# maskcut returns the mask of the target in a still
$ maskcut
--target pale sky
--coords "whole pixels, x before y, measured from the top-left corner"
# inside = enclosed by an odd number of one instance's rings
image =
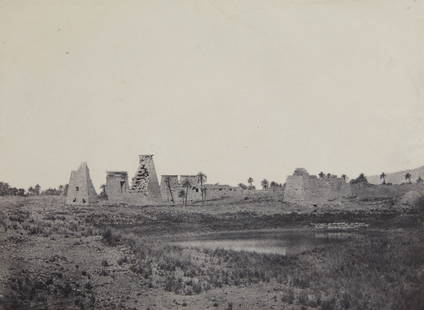
[[[296,167],[306,167],[312,174],[321,171],[356,176],[361,172],[368,174],[394,171],[424,165],[424,1],[374,0],[279,0],[235,0],[125,1],[100,0],[94,1],[0,0],[0,179],[18,187],[28,187],[38,182],[43,188],[68,183],[70,171],[84,161],[88,163],[96,189],[105,182],[105,170],[128,170],[130,178],[135,171],[139,154],[153,154],[158,174],[192,174],[202,171],[207,174],[209,183],[236,184],[253,177],[257,186],[263,178],[283,183]]]

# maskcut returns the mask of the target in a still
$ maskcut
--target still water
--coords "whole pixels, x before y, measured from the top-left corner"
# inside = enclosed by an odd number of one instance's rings
[[[355,232],[320,232],[308,230],[294,231],[254,231],[232,232],[210,234],[199,237],[171,242],[171,244],[181,247],[192,247],[206,249],[220,249],[261,253],[285,255],[294,255],[317,248],[340,242],[347,242],[354,239],[364,237],[363,233]]]

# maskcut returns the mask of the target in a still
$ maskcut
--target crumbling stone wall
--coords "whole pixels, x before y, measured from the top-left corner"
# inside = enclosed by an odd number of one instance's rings
[[[174,175],[161,175],[161,184],[160,184],[162,199],[165,201],[172,201],[173,197],[174,202],[182,202],[184,197],[180,197],[180,192],[184,192],[188,189],[187,201],[196,201],[202,199],[201,190],[201,185],[197,176],[198,175],[180,175],[182,176]],[[187,179],[191,185],[188,188],[183,185]],[[168,178],[170,182],[168,186],[167,182]],[[171,196],[172,191],[172,197]]]
[[[351,195],[351,191],[350,184],[347,184],[342,178],[338,178],[334,176],[319,178],[314,175],[310,175],[304,168],[297,168],[293,175],[287,177],[287,178],[284,190],[284,200],[287,202],[303,204],[321,204],[333,201]]]
[[[172,201],[172,198],[175,202],[176,201],[178,197],[178,191],[180,187],[179,181],[178,179],[178,175],[162,175],[161,177],[161,181],[160,186],[162,199],[165,201]]]
[[[106,181],[106,193],[108,197],[108,201],[112,203],[122,203],[136,205],[154,204],[161,201],[161,191],[159,185],[153,160],[153,155],[139,155],[139,165],[135,174],[132,180],[132,184],[130,187],[128,180],[128,175],[127,171],[111,171],[107,172]]]
[[[245,194],[246,194],[246,190],[241,189],[240,187],[236,187],[228,185],[214,184],[208,184],[205,186],[206,190],[206,198],[209,199],[218,199],[230,197],[240,197]]]
[[[161,189],[162,197],[164,201],[171,201],[171,192],[172,190],[172,195],[176,203],[180,203],[184,200],[179,194],[181,191],[186,192],[187,188],[183,186],[186,179],[190,182],[190,186],[188,190],[187,201],[198,201],[202,199],[202,190],[201,186],[200,181],[197,175],[182,175],[178,177],[177,175],[162,175],[161,180]],[[233,187],[228,185],[212,184],[203,184],[203,188],[206,194],[206,200],[214,199],[218,199],[226,197],[231,197],[239,195],[242,195],[244,191],[238,187]],[[165,181],[169,178],[171,187],[171,191],[170,190],[168,185]]]

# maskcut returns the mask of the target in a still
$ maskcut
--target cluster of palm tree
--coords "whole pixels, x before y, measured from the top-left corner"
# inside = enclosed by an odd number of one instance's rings
[[[329,173],[325,174],[325,173],[321,171],[318,175],[320,179],[329,178],[337,178],[337,175],[336,175]],[[340,177],[346,182],[348,179],[347,175],[346,174],[342,174]]]
[[[41,187],[39,184],[35,184],[37,185],[29,187],[26,191],[24,188],[20,188],[12,187],[6,182],[0,182],[0,196],[26,196],[49,195],[60,195],[64,193],[65,193],[65,189],[67,189],[67,185],[63,186],[64,185],[61,185],[57,188],[50,188],[46,189],[43,191],[41,191]]]
[[[262,189],[265,190],[271,189],[272,190],[276,190],[278,188],[282,188],[282,184],[279,183],[274,181],[269,182],[267,179],[263,179],[261,182]]]
[[[412,183],[412,176],[408,171],[404,176],[406,182],[410,184]],[[416,179],[416,183],[418,184],[422,184],[423,182],[423,180],[421,176],[420,176]]]
[[[283,188],[283,184],[282,183],[274,182],[276,181],[271,181],[270,184],[270,189],[273,190],[281,189]]]
[[[366,178],[364,173],[360,173],[360,175],[355,179],[353,179],[349,182],[352,184],[367,184],[368,182],[367,178]]]
[[[188,200],[189,192],[194,184],[191,184],[190,180],[186,177],[181,184],[182,188],[178,193],[178,197],[183,199],[183,204],[187,206]],[[207,175],[202,172],[200,172],[196,175],[197,179],[197,184],[200,184],[201,199],[203,203],[206,199],[207,194],[207,190],[205,186],[205,182],[207,181]],[[172,203],[175,203],[175,200],[172,186],[171,181],[171,177],[167,176],[164,180],[170,195]]]
[[[412,183],[412,177],[411,173],[407,172],[404,176],[405,181],[410,184]],[[386,184],[386,177],[387,177],[385,173],[383,171],[380,175],[380,180],[382,180],[382,184]],[[416,183],[418,184],[422,184],[423,182],[423,180],[421,176],[420,176],[416,179]]]
[[[0,196],[24,196],[25,194],[25,189],[21,188],[12,187],[6,182],[0,182]]]

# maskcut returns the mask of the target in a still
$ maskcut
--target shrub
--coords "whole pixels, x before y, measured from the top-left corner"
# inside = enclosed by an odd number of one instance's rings
[[[419,212],[424,213],[424,196],[419,197],[415,204],[415,209]]]
[[[123,256],[125,257],[121,257],[118,261],[119,262],[117,262],[119,266],[124,265],[122,264],[127,263],[129,262],[127,256]]]
[[[102,270],[100,273],[101,276],[108,276],[109,274],[109,272],[107,270],[103,269]]]
[[[336,309],[336,302],[334,298],[333,299],[322,301],[320,308],[320,310],[332,310]]]
[[[107,228],[102,234],[102,238],[103,242],[111,246],[116,245],[120,240],[120,235],[116,234],[114,234],[110,228]]]

